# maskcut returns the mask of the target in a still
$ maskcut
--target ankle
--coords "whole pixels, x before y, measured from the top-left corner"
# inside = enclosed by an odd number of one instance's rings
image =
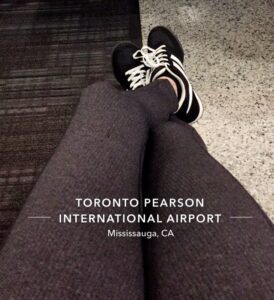
[[[168,81],[171,85],[176,95],[177,96],[178,96],[178,92],[176,84],[174,80],[169,77],[163,76],[164,77],[160,77],[156,80],[168,80]]]

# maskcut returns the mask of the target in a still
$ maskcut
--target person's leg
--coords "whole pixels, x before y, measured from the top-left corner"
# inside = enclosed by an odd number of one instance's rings
[[[200,198],[204,198],[204,207],[196,208],[150,208],[146,211],[160,214],[162,220],[166,219],[169,214],[221,214],[220,223],[202,223],[194,222],[187,224],[183,223],[153,224],[148,226],[148,230],[156,230],[160,235],[162,229],[172,230],[176,237],[170,237],[147,240],[145,244],[146,254],[145,256],[148,292],[148,299],[274,299],[274,235],[273,226],[252,198],[227,170],[208,154],[202,140],[193,128],[186,124],[176,119],[161,125],[151,133],[150,145],[146,160],[146,184],[144,196],[151,198]],[[248,219],[231,218],[239,216],[253,217]]]
[[[160,80],[135,92],[121,92],[108,83],[99,83],[91,86],[84,91],[74,117],[61,143],[45,169],[27,200],[0,254],[0,299],[36,299],[143,299],[143,265],[140,239],[107,238],[107,229],[128,230],[139,230],[138,224],[59,224],[58,213],[90,213],[94,214],[107,213],[138,213],[138,208],[77,208],[75,198],[139,198],[139,192],[142,156],[149,128],[168,118],[171,113],[176,110],[177,100],[168,84]],[[37,216],[45,216],[51,219],[30,219]]]

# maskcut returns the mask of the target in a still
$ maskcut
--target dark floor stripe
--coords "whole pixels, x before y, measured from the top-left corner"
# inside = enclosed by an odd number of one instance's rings
[[[140,45],[141,40],[140,23],[138,1],[133,0],[55,1],[11,1],[5,0],[0,2],[0,164],[0,244],[6,237],[26,198],[42,170],[57,146],[65,131],[75,110],[82,88],[95,81],[107,79],[113,80],[110,61],[112,49],[117,42],[130,40]]]

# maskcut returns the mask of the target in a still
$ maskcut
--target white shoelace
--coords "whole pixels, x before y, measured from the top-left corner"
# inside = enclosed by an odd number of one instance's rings
[[[139,87],[147,85],[149,82],[149,70],[144,70],[145,66],[142,64],[129,70],[124,74],[128,76],[128,80],[130,83],[130,89],[134,90]]]
[[[148,46],[144,46],[139,50],[134,53],[133,58],[136,59],[141,59],[144,65],[150,68],[154,69],[160,66],[164,66],[169,65],[168,60],[168,56],[166,52],[166,45],[162,45],[156,49],[151,48]]]
[[[168,65],[168,59],[167,54],[165,48],[165,44],[156,49],[151,48],[147,46],[143,46],[142,49],[136,51],[133,55],[133,59],[141,59],[142,63],[138,66],[131,69],[126,72],[125,75],[128,76],[128,80],[130,83],[130,89],[134,90],[139,87],[144,86],[150,83],[150,77],[152,70],[160,66],[164,66]],[[149,69],[145,71],[145,65]]]

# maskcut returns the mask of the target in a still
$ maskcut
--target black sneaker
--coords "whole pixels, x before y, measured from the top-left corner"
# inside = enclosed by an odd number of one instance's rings
[[[196,121],[201,117],[203,110],[202,103],[198,96],[194,91],[185,73],[183,65],[184,57],[184,53],[181,44],[175,35],[165,27],[159,26],[151,30],[148,37],[148,48],[150,52],[147,56],[144,56],[143,63],[149,55],[150,59],[147,64],[151,69],[150,81],[153,81],[160,77],[164,76],[169,77],[176,82],[178,93],[178,110],[174,113],[182,120],[188,123],[192,123]],[[154,63],[150,64],[151,61]]]
[[[138,56],[139,51],[137,46],[129,42],[124,42],[126,43],[121,43],[116,46],[113,51],[112,56],[112,64],[113,72],[116,78],[121,85],[125,90],[134,90],[139,87],[147,85],[150,81],[149,79],[150,69],[145,66],[142,62],[140,56]]]

